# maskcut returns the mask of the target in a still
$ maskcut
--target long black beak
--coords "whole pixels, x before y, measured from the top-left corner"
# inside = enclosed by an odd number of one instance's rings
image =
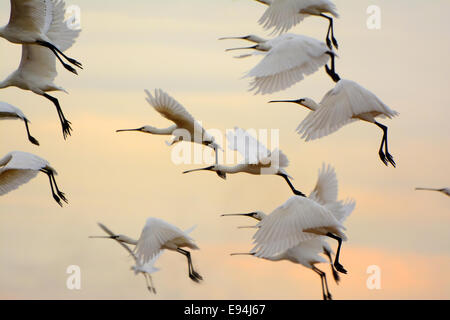
[[[245,216],[252,217],[254,213],[239,213],[237,214],[222,214],[221,217],[228,216]]]
[[[95,238],[110,239],[115,239],[118,237],[116,236],[89,236],[89,238]]]
[[[116,130],[116,132],[122,132],[137,131],[142,131],[142,128],[139,128],[135,129],[124,129]]]
[[[299,99],[295,100],[277,100],[269,101],[269,103],[292,103],[301,104],[303,101],[303,99]]]
[[[252,256],[256,254],[254,253],[234,253],[230,254],[231,256],[244,255],[252,255]]]
[[[225,50],[226,52],[231,51],[238,50],[251,49],[255,49],[259,46],[257,45],[249,47],[230,48]]]
[[[186,171],[183,172],[183,174],[199,171],[204,171],[202,170],[209,171],[214,171],[213,168],[214,170],[214,166],[210,166],[210,167],[195,169],[190,170]]]

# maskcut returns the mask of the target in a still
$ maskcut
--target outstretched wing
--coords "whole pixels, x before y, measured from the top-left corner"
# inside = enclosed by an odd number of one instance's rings
[[[304,79],[305,76],[313,73],[326,64],[330,58],[329,55],[325,54],[329,50],[325,43],[309,37],[298,35],[292,35],[275,44],[266,55],[246,76],[255,78],[251,82],[250,91],[255,91],[255,94],[267,94],[286,89],[298,82]]]
[[[302,21],[306,16],[299,13],[302,6],[302,3],[296,0],[274,0],[269,6],[266,10],[263,15],[258,21],[259,24],[262,25],[265,30],[270,30],[268,29],[274,28],[273,33],[282,33],[287,31]]]
[[[162,250],[162,246],[166,244],[167,242],[175,239],[180,237],[184,237],[190,239],[188,235],[180,229],[160,219],[154,218],[149,218],[142,232],[139,240],[135,249],[136,256],[141,262],[145,264]]]
[[[8,28],[11,28],[24,31],[25,32],[36,33],[38,34],[42,32],[50,25],[52,18],[52,9],[53,5],[51,0],[11,0],[11,10],[10,19],[8,24]]]
[[[186,108],[164,91],[160,89],[155,89],[154,97],[148,90],[145,90],[147,96],[146,100],[152,107],[164,117],[169,120],[173,122],[180,128],[184,128],[190,130],[194,128],[196,121],[192,115],[186,110]]]
[[[25,116],[22,111],[18,108],[12,105],[5,102],[0,102],[0,118],[7,119],[12,119],[19,118],[25,120],[27,120]]]
[[[318,179],[316,185],[314,189],[308,197],[312,199],[323,205],[329,203],[337,201],[338,191],[338,183],[336,173],[333,167],[330,165],[325,166],[324,163],[319,171]]]
[[[368,113],[375,113],[390,118],[397,116],[397,112],[391,109],[372,93],[355,82],[347,80],[340,80],[335,87],[325,95],[320,104],[320,108],[315,111],[310,113],[298,126],[297,131],[307,141],[317,139],[330,134],[336,131],[345,125],[356,120],[354,117]]]
[[[279,207],[268,216],[258,223],[259,228],[253,237],[255,246],[252,250],[259,257],[269,257],[287,250],[299,244],[298,243],[318,237],[317,235],[304,231],[324,227],[333,227],[337,229],[344,229],[341,223],[338,222],[331,212],[324,207],[312,200],[304,197],[294,196],[289,199],[286,203]]]

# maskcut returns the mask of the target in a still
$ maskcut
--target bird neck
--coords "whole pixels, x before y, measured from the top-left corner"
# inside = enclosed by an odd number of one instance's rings
[[[157,135],[171,135],[177,128],[177,126],[175,125],[172,126],[167,128],[152,128],[150,132],[149,133]]]
[[[132,245],[137,245],[138,241],[127,236],[121,235],[119,241]]]
[[[12,86],[12,83],[9,76],[8,78],[0,82],[0,89],[6,88]]]
[[[318,109],[319,108],[319,104],[317,104],[314,100],[310,99],[307,100],[302,102],[302,105],[307,108],[311,110],[312,111],[314,111]]]

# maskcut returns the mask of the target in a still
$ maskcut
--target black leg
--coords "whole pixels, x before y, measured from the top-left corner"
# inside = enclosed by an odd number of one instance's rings
[[[334,23],[333,18],[323,14],[321,14],[321,16],[329,20],[329,25],[326,40],[327,45],[331,50],[332,48],[331,41],[337,50],[338,49],[338,45],[337,41],[334,36]],[[330,39],[330,32],[331,34],[332,42]]]
[[[347,274],[347,272],[344,268],[339,262],[341,246],[342,246],[342,239],[339,237],[331,233],[328,233],[327,236],[333,239],[338,241],[338,246],[334,264],[336,270],[342,273]]]
[[[29,141],[35,145],[39,146],[39,142],[32,136],[31,136],[28,124],[28,120],[24,120],[25,124],[28,137]]]
[[[329,290],[326,276],[326,273],[322,271],[323,273],[323,278],[325,286],[326,292],[327,300],[332,300],[332,296]]]
[[[386,166],[388,165],[388,161],[396,168],[396,164],[394,160],[392,155],[388,153],[388,128],[385,126],[377,122],[374,123],[383,130],[383,137],[380,148],[379,153],[380,158]],[[383,149],[384,147],[384,151],[383,153]]]
[[[335,68],[335,55],[333,52],[329,51],[325,53],[328,54],[330,56],[331,60],[331,69],[326,64],[325,67],[326,73],[330,76],[333,81],[337,83],[337,82],[341,80],[340,76],[336,73]]]
[[[82,66],[82,64],[74,59],[71,58],[65,55],[62,51],[52,44],[48,42],[44,41],[37,41],[37,44],[41,45],[50,49],[51,50],[57,55],[57,53],[61,54],[68,62],[76,66],[81,69],[83,69]]]
[[[72,123],[68,121],[65,117],[60,106],[58,99],[55,98],[45,93],[44,92],[44,97],[51,101],[55,106],[57,110],[60,120],[62,127],[64,139],[69,135],[71,135],[71,133],[72,129],[70,125]]]
[[[324,249],[324,253],[328,258],[330,262],[332,272],[333,276],[334,279],[337,284],[339,284],[340,278],[340,277],[333,264],[332,255],[331,257],[331,252],[329,252],[325,247]]]
[[[52,195],[54,199],[61,207],[63,206],[61,202],[59,197],[58,196],[54,191],[52,179],[51,175],[49,171],[45,169],[44,169],[39,170],[47,175],[48,175],[51,189]]]
[[[313,266],[312,270],[317,273],[320,277],[321,281],[321,285],[322,289],[323,300],[327,300],[328,298],[326,293],[325,292],[324,277],[324,273],[320,270],[314,266]]]
[[[306,195],[300,191],[296,190],[292,183],[291,182],[289,178],[286,174],[280,173],[279,176],[283,177],[288,184],[291,189],[295,195],[302,196],[302,197],[306,197]]]
[[[197,282],[197,284],[200,280],[204,280],[203,279],[194,269],[193,266],[190,252],[182,249],[178,247],[177,251],[182,254],[186,256],[188,261],[188,266],[189,278],[195,282]]]
[[[53,183],[55,187],[56,191],[58,195],[61,199],[62,200],[66,203],[68,203],[68,200],[66,198],[64,193],[60,191],[57,184],[55,179],[54,174],[53,172],[49,172],[50,175],[53,181]]]

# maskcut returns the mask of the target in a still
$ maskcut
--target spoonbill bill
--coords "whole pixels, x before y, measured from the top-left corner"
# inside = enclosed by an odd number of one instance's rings
[[[388,127],[377,121],[377,118],[387,118],[391,119],[399,115],[398,112],[393,110],[381,101],[377,96],[354,81],[340,79],[334,88],[327,93],[319,104],[309,98],[304,98],[296,100],[289,100],[269,101],[272,102],[289,102],[301,105],[313,111],[300,123],[296,130],[306,141],[318,139],[328,135],[338,130],[346,124],[359,120],[365,121],[374,124],[383,130],[383,135],[380,148],[378,153],[382,162],[387,166],[389,162],[392,166],[397,167],[393,157],[388,150]]]
[[[35,93],[44,97],[52,102],[56,107],[62,128],[64,139],[71,134],[71,124],[65,117],[60,106],[59,100],[46,92],[59,91],[68,92],[61,87],[53,83],[57,75],[55,54],[46,48],[33,44],[22,44],[22,57],[18,69],[8,76],[4,81],[0,82],[0,89],[12,86]],[[49,20],[42,29],[44,34],[58,47],[60,51],[65,51],[73,45],[81,30],[73,30],[69,28],[64,20],[64,2],[59,2],[54,7],[54,12],[50,13]],[[12,8],[27,8],[30,10],[30,15],[36,15],[32,12],[46,12],[47,5],[51,7],[54,3],[48,0],[42,1],[12,1]],[[24,21],[20,23],[26,23],[26,19]],[[40,14],[36,13],[37,17]]]
[[[13,43],[17,44],[41,46],[53,54],[69,72],[76,74],[78,73],[74,68],[63,61],[60,55],[70,63],[82,69],[82,65],[74,59],[67,57],[63,52],[69,48],[80,31],[69,29],[64,21],[65,9],[65,2],[61,0],[10,0],[11,6],[11,11],[9,23],[0,29],[0,36]],[[32,55],[29,50],[22,55]]]
[[[0,196],[4,195],[18,188],[22,185],[28,182],[35,177],[41,172],[47,175],[49,179],[52,195],[55,201],[62,207],[62,203],[61,200],[68,203],[64,193],[60,191],[56,182],[55,177],[58,173],[50,166],[49,162],[35,155],[29,153],[17,151],[14,151],[7,154],[7,155],[0,159]]]
[[[285,168],[289,165],[289,161],[287,157],[281,150],[277,149],[269,151],[266,146],[256,139],[249,132],[237,127],[232,131],[228,132],[227,137],[229,149],[239,152],[244,158],[243,162],[234,166],[226,166],[218,164],[204,168],[190,170],[183,172],[184,174],[199,171],[212,171],[217,173],[221,178],[226,179],[226,174],[245,173],[255,175],[267,174],[280,176],[285,179],[294,194],[301,196],[305,196],[305,194],[295,189]]]
[[[217,153],[220,146],[215,141],[213,136],[207,133],[207,132],[197,120],[177,101],[161,89],[155,89],[154,96],[147,90],[145,90],[147,96],[146,100],[153,108],[165,118],[175,123],[174,125],[162,129],[147,125],[136,129],[123,129],[115,131],[120,132],[134,131],[151,134],[160,135],[173,135],[175,136],[170,145],[183,141],[188,138],[189,138],[191,142],[202,144],[215,150],[216,156],[216,164],[218,159]],[[189,133],[186,135],[183,133]]]
[[[257,54],[265,54],[264,58],[252,69],[243,77],[252,77],[250,91],[255,91],[255,94],[269,94],[286,89],[303,80],[305,76],[313,74],[322,67],[325,66],[327,74],[334,80],[336,76],[334,59],[336,55],[334,51],[328,48],[325,43],[313,38],[302,35],[290,34],[283,34],[273,39],[266,40],[253,35],[242,37],[226,37],[221,39],[243,39],[257,44],[251,47],[231,48],[226,51],[246,49],[253,49],[258,51],[252,54],[241,55],[237,58],[242,58]],[[326,65],[331,57],[331,69]]]
[[[334,21],[332,16],[339,18],[336,6],[332,1],[328,0],[255,0],[268,6],[262,17],[258,20],[259,24],[263,26],[265,30],[269,30],[273,28],[273,33],[276,33],[280,34],[289,30],[293,27],[300,23],[307,17],[312,16],[316,16],[324,18],[329,21],[329,26],[326,38],[327,45],[331,49],[332,47],[331,42],[338,49],[338,43],[334,36]]]
[[[4,102],[0,102],[0,120],[5,119],[17,119],[22,120],[25,124],[26,129],[29,141],[35,145],[39,146],[39,142],[30,134],[29,125],[30,122],[19,108],[16,107]]]
[[[434,191],[440,192],[448,196],[450,196],[450,188],[442,188],[438,189],[432,188],[416,188],[416,190]]]
[[[165,249],[177,252],[187,257],[188,265],[188,270],[189,278],[195,282],[199,282],[203,280],[202,276],[195,271],[193,265],[190,251],[183,249],[184,248],[195,250],[199,249],[192,238],[188,234],[194,230],[195,226],[185,231],[183,231],[177,227],[168,223],[161,219],[150,217],[147,220],[141,234],[140,239],[136,240],[124,235],[112,235],[105,237],[127,244],[134,245],[135,247],[134,253],[139,263],[146,264],[163,250]]]
[[[137,258],[134,252],[130,248],[127,244],[116,239],[115,239],[117,243],[123,247],[133,258],[135,261],[135,265],[131,267],[135,274],[135,275],[142,274],[144,277],[146,282],[147,288],[151,293],[156,293],[156,289],[153,283],[151,275],[160,270],[154,266],[154,265],[159,258],[163,251],[162,251],[145,264]],[[103,231],[109,235],[108,237],[102,236],[91,236],[90,238],[114,238],[118,236],[102,223],[98,223],[98,225]]]

